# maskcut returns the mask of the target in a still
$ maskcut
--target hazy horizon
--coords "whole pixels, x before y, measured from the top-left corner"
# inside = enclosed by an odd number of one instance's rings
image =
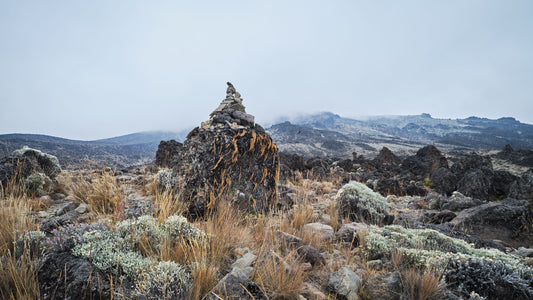
[[[79,140],[93,140],[146,131],[178,131],[200,125],[225,97],[226,81],[231,81],[242,95],[248,113],[254,115],[259,124],[271,124],[280,119],[326,111],[352,118],[367,116],[431,114],[434,118],[453,119],[474,116],[495,119],[511,116],[524,123],[533,124],[533,21],[530,17],[533,2],[527,1],[373,1],[275,1],[256,3],[240,1],[181,4],[173,1],[97,1],[90,2],[38,1],[5,1],[0,5],[0,134],[21,133],[43,134]]]

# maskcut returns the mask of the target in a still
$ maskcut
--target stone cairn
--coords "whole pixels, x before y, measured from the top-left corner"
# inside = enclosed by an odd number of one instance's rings
[[[185,142],[175,157],[172,173],[174,188],[188,204],[188,212],[191,217],[202,217],[208,208],[215,208],[217,201],[224,197],[232,199],[234,206],[251,212],[263,211],[276,206],[278,202],[277,183],[279,176],[279,161],[278,148],[262,127],[254,122],[254,116],[247,114],[241,97],[232,84],[228,82],[226,97],[219,106],[210,115],[210,119],[204,122],[189,133]]]

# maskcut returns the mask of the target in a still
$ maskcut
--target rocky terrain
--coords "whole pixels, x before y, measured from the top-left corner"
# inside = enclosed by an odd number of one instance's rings
[[[173,140],[160,142],[154,160],[142,166],[62,169],[60,158],[39,149],[23,148],[8,153],[0,162],[0,298],[63,299],[438,299],[533,299],[533,170],[531,166],[531,151],[505,144],[496,150],[472,151],[442,149],[439,144],[427,145],[421,138],[419,147],[405,152],[372,144],[361,135],[360,149],[373,146],[376,155],[370,156],[353,153],[351,130],[342,133],[330,126],[284,124],[280,145],[246,112],[241,95],[229,82],[226,96],[205,122],[188,133],[183,143]],[[293,138],[306,145],[314,144],[313,152],[293,153],[278,150],[291,143]],[[386,144],[401,145],[403,136],[393,143],[393,132],[383,138]],[[335,158],[330,153],[351,153]],[[492,124],[490,120],[473,120],[477,122]],[[119,146],[128,142],[114,140]]]
[[[412,116],[393,116],[371,117],[359,120],[341,117],[332,113],[321,113],[313,116],[302,117],[274,125],[267,129],[279,146],[280,150],[300,154],[308,157],[321,156],[351,157],[352,152],[369,156],[375,156],[381,147],[387,147],[399,155],[411,154],[424,145],[432,144],[445,151],[460,150],[498,150],[509,144],[518,149],[531,149],[533,145],[533,125],[521,123],[513,118],[501,118],[496,120],[474,117],[463,119],[436,119],[427,114]]]
[[[56,156],[64,167],[69,166],[78,166],[89,161],[96,161],[101,162],[105,161],[107,165],[119,168],[135,165],[143,164],[154,159],[154,155],[161,140],[174,139],[178,139],[182,140],[186,133],[172,132],[143,132],[112,138],[93,141],[84,141],[72,140],[43,135],[25,134],[12,134],[0,135],[0,157],[6,156],[14,150],[27,146],[31,148],[40,149],[45,152]]]

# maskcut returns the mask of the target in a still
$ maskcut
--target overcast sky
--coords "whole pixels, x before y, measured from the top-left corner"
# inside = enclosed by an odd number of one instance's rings
[[[0,133],[39,133],[75,139],[96,139],[149,130],[178,130],[200,125],[225,97],[226,81],[231,81],[242,95],[248,113],[255,115],[258,123],[267,124],[285,116],[330,111],[346,117],[429,113],[438,118],[461,118],[474,115],[491,118],[510,116],[527,123],[533,123],[533,1],[444,0],[440,1],[309,1],[116,1],[44,1],[0,0]]]

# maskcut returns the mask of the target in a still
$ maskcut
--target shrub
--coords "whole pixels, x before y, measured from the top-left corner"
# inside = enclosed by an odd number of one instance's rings
[[[31,196],[40,196],[45,195],[47,191],[51,188],[52,180],[46,175],[42,173],[34,173],[24,179],[24,183],[28,193]]]
[[[189,239],[200,240],[205,237],[205,233],[187,222],[186,218],[179,216],[171,216],[161,223],[151,216],[142,216],[135,220],[126,220],[116,224],[116,230],[94,230],[84,232],[80,240],[81,242],[71,250],[75,256],[87,258],[99,269],[105,272],[120,276],[125,276],[138,283],[136,292],[139,296],[159,298],[163,297],[176,298],[182,297],[191,285],[191,278],[190,269],[173,262],[159,261],[154,257],[144,255],[158,253],[162,244],[169,240]],[[78,229],[78,233],[86,229]]]
[[[143,275],[145,276],[139,283],[136,290],[137,296],[146,299],[177,299],[184,296],[183,292],[189,288],[191,284],[191,276],[188,269],[174,262],[168,262],[160,262]]]
[[[423,270],[430,269],[444,273],[446,282],[466,296],[473,292],[486,296],[500,295],[496,299],[507,299],[504,295],[512,295],[512,299],[529,299],[533,294],[531,287],[533,283],[533,269],[522,264],[518,258],[495,249],[477,249],[462,240],[452,238],[433,230],[408,229],[395,225],[381,227],[371,226],[365,238],[362,250],[367,259],[374,259],[384,257],[392,258],[393,254],[397,253],[402,267]]]
[[[343,186],[338,192],[335,199],[340,203],[339,208],[339,214],[342,216],[348,216],[351,220],[355,221],[359,219],[374,223],[381,223],[390,212],[390,205],[385,198],[378,193],[375,192],[362,183],[353,181]]]
[[[511,266],[500,261],[494,261],[490,259],[483,259],[472,257],[460,258],[450,260],[444,273],[445,279],[449,286],[459,291],[465,296],[474,293],[492,299],[531,299],[533,296],[533,271],[529,268],[518,265]]]
[[[47,243],[51,250],[56,252],[71,250],[75,245],[84,243],[86,240],[83,235],[87,232],[92,231],[104,231],[108,229],[110,225],[110,220],[101,219],[94,223],[89,224],[85,223],[77,224],[71,224],[57,228],[52,231],[52,236],[48,238]]]

